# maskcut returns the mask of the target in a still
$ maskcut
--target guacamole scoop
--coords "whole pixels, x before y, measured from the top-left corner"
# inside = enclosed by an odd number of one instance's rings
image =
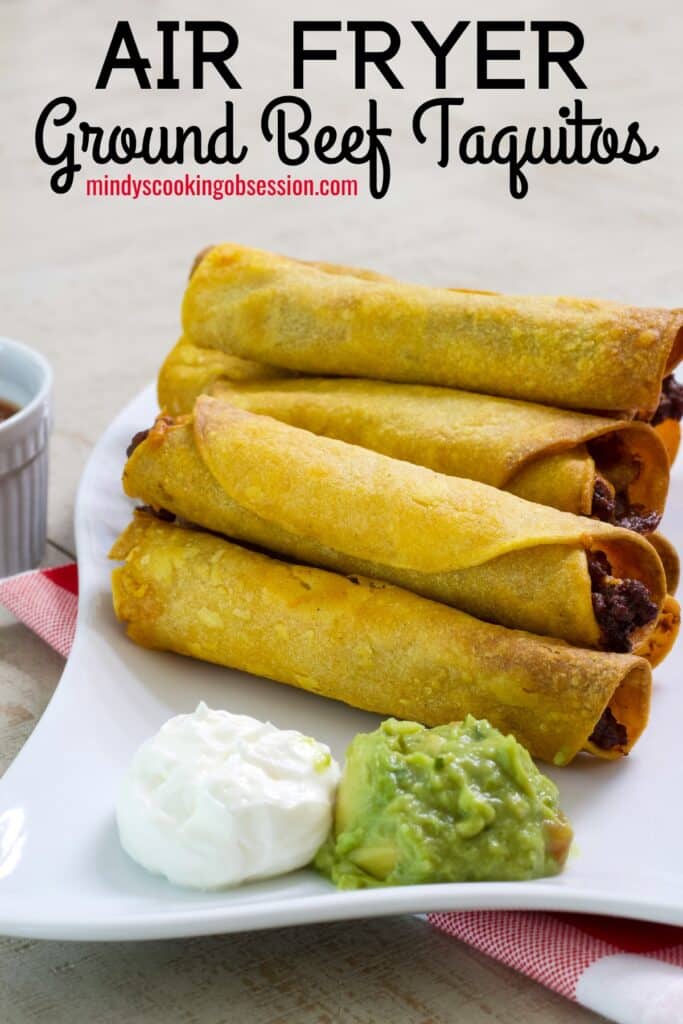
[[[341,888],[352,889],[376,886],[465,881],[503,881],[531,879],[558,873],[563,867],[572,837],[571,828],[558,806],[558,791],[553,782],[539,772],[526,749],[511,735],[505,736],[486,721],[468,716],[464,721],[429,729],[415,722],[386,719],[375,732],[357,735],[350,745],[338,793],[333,831],[316,855],[314,866]]]

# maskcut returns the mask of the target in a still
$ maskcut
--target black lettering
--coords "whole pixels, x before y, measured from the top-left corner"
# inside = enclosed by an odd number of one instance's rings
[[[600,132],[596,133],[592,141],[591,151],[593,160],[597,163],[602,164],[609,164],[620,155],[620,147],[618,135],[615,129],[611,127],[606,127]]]
[[[521,199],[527,195],[529,186],[528,181],[521,169],[526,160],[524,153],[520,158],[518,142],[518,126],[505,126],[493,137],[492,152],[493,161],[499,164],[508,164],[509,182],[509,191],[512,198]],[[507,146],[503,145],[507,140]]]
[[[225,101],[225,122],[223,126],[216,129],[208,138],[206,150],[208,163],[227,163],[234,164],[241,163],[247,156],[248,148],[245,144],[237,148],[235,142],[235,117],[234,104],[230,101]],[[224,149],[220,153],[218,144],[221,139],[224,143]]]
[[[495,60],[510,60],[519,61],[521,55],[519,50],[495,50],[489,49],[488,38],[489,33],[495,31],[524,31],[525,23],[521,21],[482,21],[477,23],[477,89],[525,89],[525,79],[490,79],[488,71],[488,62]]]
[[[129,21],[119,21],[117,23],[95,86],[96,89],[106,89],[113,70],[119,68],[123,69],[128,68],[134,70],[140,89],[150,89],[151,85],[146,72],[151,66],[151,62],[140,55]],[[127,56],[119,56],[119,52],[124,47]]]
[[[592,141],[600,130],[602,123],[602,118],[588,118],[583,115],[583,101],[576,99],[574,105],[574,116],[571,116],[571,109],[565,106],[561,107],[558,112],[561,117],[565,118],[566,124],[574,128],[573,152],[569,161],[584,164],[590,163],[592,158]],[[584,148],[587,141],[583,130],[587,127],[596,129],[592,134],[590,144],[585,152]]]
[[[335,127],[328,125],[320,129],[316,138],[315,145],[316,154],[321,160],[326,159],[326,154],[336,143],[338,134]],[[329,158],[329,162],[336,162],[334,158]],[[343,157],[338,158],[343,160]]]
[[[423,21],[413,21],[412,23],[418,33],[435,57],[435,88],[440,89],[446,88],[447,79],[446,68],[446,58],[460,38],[470,23],[469,21],[459,21],[453,28],[442,44],[439,43]]]
[[[83,167],[75,161],[75,134],[67,131],[65,143],[60,152],[53,155],[46,149],[45,132],[49,120],[58,127],[67,124],[77,113],[77,103],[72,97],[58,97],[46,105],[38,119],[35,131],[35,147],[40,160],[51,166],[63,165],[50,177],[50,184],[53,191],[58,194],[64,194],[70,190],[76,173]],[[64,104],[65,110],[63,117],[56,113],[57,108]]]
[[[381,140],[384,137],[391,137],[392,129],[378,127],[377,114],[378,107],[376,99],[369,99],[369,123],[367,131],[368,145],[367,151],[355,155],[363,140],[363,130],[358,126],[352,126],[347,129],[342,138],[339,158],[335,160],[317,154],[319,158],[329,163],[345,160],[353,164],[369,163],[369,190],[373,198],[381,199],[389,189],[391,173],[390,159],[387,150]]]
[[[89,125],[87,122],[80,122],[79,127],[81,134],[81,151],[85,154],[90,152],[93,160],[97,163],[104,163],[110,158],[102,153],[102,148],[104,133],[102,127]],[[116,127],[112,132],[112,137],[117,130]]]
[[[450,146],[450,135],[449,112],[451,107],[463,105],[464,101],[462,97],[453,97],[449,98],[429,100],[418,106],[413,117],[412,127],[413,133],[418,142],[424,144],[427,140],[427,136],[423,128],[422,124],[425,113],[434,108],[440,110],[440,141],[438,166],[445,167],[449,164]]]
[[[227,61],[236,53],[239,43],[239,37],[234,27],[227,22],[215,21],[185,21],[185,29],[192,33],[193,51],[193,89],[202,89],[204,85],[204,64],[212,64],[224,82],[232,89],[241,89],[240,84],[227,65]],[[204,39],[205,32],[221,32],[227,41],[222,49],[206,50]]]
[[[275,137],[278,156],[281,161],[289,166],[299,165],[307,159],[310,151],[310,147],[304,135],[310,126],[312,117],[310,108],[306,101],[297,97],[280,96],[269,102],[264,109],[261,120],[261,128],[263,136],[268,141],[272,141]],[[288,130],[286,108],[287,104],[301,112],[301,123],[297,129]],[[287,146],[288,140],[296,143],[298,147],[295,153],[290,155]],[[271,125],[271,120],[275,113],[275,130]]]
[[[157,89],[180,89],[180,80],[174,76],[174,36],[180,26],[178,21],[159,21],[157,27],[162,36],[162,77],[157,80]]]
[[[264,109],[261,120],[261,128],[264,138],[268,141],[275,139],[279,159],[288,166],[304,163],[312,152],[319,161],[326,164],[338,164],[345,161],[354,164],[368,163],[370,193],[375,198],[381,198],[390,187],[390,157],[381,139],[392,135],[391,129],[379,127],[377,121],[377,101],[369,99],[369,123],[367,129],[352,124],[341,134],[334,126],[325,125],[318,129],[311,144],[305,136],[311,125],[312,117],[310,107],[304,100],[290,96],[282,96],[269,102]],[[288,123],[288,107],[299,114],[298,122],[293,129]]]
[[[293,26],[293,88],[299,89],[304,87],[304,65],[306,60],[336,60],[336,50],[324,50],[318,49],[308,51],[305,47],[305,32],[310,31],[332,31],[339,32],[342,27],[341,21],[294,21]]]
[[[658,146],[649,150],[639,134],[638,122],[629,124],[626,142],[622,144],[617,130],[610,126],[604,127],[601,118],[589,118],[584,115],[582,100],[575,99],[573,112],[567,106],[559,108],[559,115],[566,121],[555,128],[548,126],[533,126],[523,134],[515,124],[500,129],[488,143],[483,125],[472,126],[462,134],[459,144],[459,158],[465,164],[484,164],[495,163],[508,166],[510,196],[521,200],[528,194],[529,185],[525,171],[527,165],[549,164],[584,165],[592,163],[606,165],[620,159],[627,163],[639,163],[653,158],[659,151]]]
[[[485,127],[482,125],[475,125],[466,130],[461,137],[459,145],[459,155],[462,162],[466,164],[481,164],[485,165],[492,162],[493,156],[487,156],[485,150]],[[470,141],[474,143],[473,150],[470,146]]]
[[[566,21],[531,21],[530,26],[531,30],[538,33],[538,55],[539,89],[548,89],[550,80],[549,69],[551,63],[557,63],[571,83],[578,89],[587,89],[586,84],[572,66],[572,61],[581,54],[584,44],[584,37],[582,31],[576,24]],[[571,47],[566,50],[550,50],[550,35],[551,31],[562,31],[568,33],[572,39]]]
[[[659,152],[659,147],[655,145],[652,149],[648,149],[647,145],[640,135],[640,126],[638,121],[629,124],[627,138],[621,157],[626,163],[635,164],[653,159]]]
[[[402,89],[403,85],[389,66],[389,61],[393,59],[399,51],[401,43],[400,33],[391,23],[384,21],[348,21],[347,28],[355,35],[354,58],[354,89],[366,89],[366,64],[373,63],[392,89]],[[369,50],[366,37],[369,32],[382,32],[389,38],[384,50]]]

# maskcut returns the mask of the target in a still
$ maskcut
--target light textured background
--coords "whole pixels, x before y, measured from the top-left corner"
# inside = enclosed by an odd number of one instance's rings
[[[72,516],[76,484],[92,444],[119,407],[150,379],[178,332],[178,306],[192,255],[208,242],[232,239],[296,255],[366,265],[419,281],[512,291],[587,294],[639,303],[681,305],[682,166],[680,38],[683,20],[677,0],[546,0],[468,4],[299,0],[287,6],[259,0],[244,4],[93,0],[3,0],[0,7],[1,221],[0,332],[26,340],[50,357],[56,372],[56,413],[49,516],[52,560],[73,549]],[[5,1023],[139,1020],[173,1022],[266,1021],[553,1022],[598,1020],[410,919],[397,919],[185,942],[92,946],[6,940],[0,944],[0,1016]],[[380,100],[380,122],[391,127],[392,189],[386,199],[206,199],[86,200],[81,176],[68,196],[55,197],[47,187],[49,172],[32,149],[35,120],[46,101],[60,94],[74,95],[82,118],[100,124],[220,123],[224,98],[237,99],[239,124],[252,153],[239,172],[262,176],[278,171],[269,147],[257,138],[258,111],[269,98],[289,91],[289,25],[293,18],[387,17],[400,27],[405,42],[394,66],[406,89],[393,93],[376,78],[367,93],[353,92],[350,45],[344,33],[339,41],[340,61],[311,68],[307,81],[316,124],[365,122],[368,95]],[[571,19],[582,25],[587,45],[577,65],[590,88],[581,96],[587,112],[623,130],[630,120],[640,120],[645,138],[662,149],[656,160],[640,166],[530,168],[530,195],[521,202],[508,198],[504,167],[435,167],[435,144],[420,146],[409,136],[410,117],[417,104],[433,95],[431,61],[408,23],[418,16],[443,35],[457,18]],[[231,97],[209,77],[204,92],[140,92],[132,79],[119,72],[106,92],[94,93],[94,83],[116,18],[130,17],[141,45],[158,65],[157,18],[216,17],[234,21],[242,42],[234,67],[245,88]],[[6,764],[27,737],[59,677],[61,660],[7,617],[0,619],[0,748]],[[466,97],[459,124],[555,123],[557,108],[575,96],[559,74],[551,91],[474,93],[474,46],[468,29],[449,64],[449,93]],[[526,69],[533,74],[532,35],[521,39]],[[293,174],[348,174],[311,165]],[[187,44],[178,68],[187,71]]]

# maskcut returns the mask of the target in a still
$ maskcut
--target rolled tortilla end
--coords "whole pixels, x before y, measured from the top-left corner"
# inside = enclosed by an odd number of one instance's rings
[[[680,560],[677,552],[673,544],[664,535],[659,532],[655,532],[648,537],[648,539],[657,552],[661,561],[665,572],[667,588],[667,592],[672,596],[676,594],[680,578]]]
[[[659,423],[653,428],[659,437],[663,444],[667,453],[669,464],[673,465],[679,451],[681,439],[681,425],[679,421],[672,419],[665,419]]]
[[[671,325],[669,330],[673,337],[665,369],[665,374],[672,374],[681,362],[683,358],[683,324],[680,323],[683,318],[683,309],[674,309],[672,313]]]
[[[679,603],[670,593],[665,598],[654,629],[640,642],[634,645],[633,652],[647,660],[653,668],[658,666],[670,652],[678,636],[680,630],[681,612]]]
[[[551,506],[574,514],[589,515],[594,511],[594,501],[596,478],[595,464],[585,446],[582,444],[569,450],[539,456],[524,463],[505,486],[506,490],[526,500]],[[605,515],[598,515],[605,521],[612,521],[614,505],[610,504]]]
[[[191,279],[194,274],[206,256],[211,252],[215,245],[211,244],[202,248],[193,259],[187,279]]]
[[[312,567],[286,563],[205,532],[166,523],[139,512],[113,547],[111,557],[124,562],[113,571],[112,584],[115,613],[127,626],[129,638],[143,646],[175,652],[263,676],[373,712],[435,725],[457,720],[470,713],[514,734],[537,757],[563,766],[584,749],[600,758],[614,759],[629,753],[647,723],[652,674],[646,661],[631,655],[602,654],[493,625],[388,584],[358,576],[348,577]],[[608,711],[620,728],[601,726]]]

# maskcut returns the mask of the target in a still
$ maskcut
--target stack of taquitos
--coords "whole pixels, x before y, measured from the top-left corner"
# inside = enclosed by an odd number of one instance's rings
[[[305,264],[234,246],[218,246],[204,254],[188,287],[183,313],[185,336],[164,363],[159,380],[160,405],[171,412],[138,436],[124,475],[125,491],[166,515],[323,569],[291,566],[186,528],[140,520],[112,552],[128,561],[115,575],[115,605],[134,639],[264,674],[370,709],[435,724],[472,711],[517,734],[536,755],[564,764],[581,748],[610,757],[627,752],[645,724],[650,675],[646,661],[623,652],[634,651],[656,664],[672,646],[679,609],[665,589],[675,587],[679,562],[670,544],[655,534],[669,486],[667,450],[645,419],[654,418],[672,453],[679,402],[675,384],[661,379],[678,361],[683,343],[682,314],[574,300],[527,299],[408,286],[379,275],[326,264]],[[290,639],[301,629],[324,664],[312,668],[303,645]],[[236,638],[232,608],[249,608]],[[380,379],[312,378],[319,373]],[[488,661],[478,643],[497,652]]]

